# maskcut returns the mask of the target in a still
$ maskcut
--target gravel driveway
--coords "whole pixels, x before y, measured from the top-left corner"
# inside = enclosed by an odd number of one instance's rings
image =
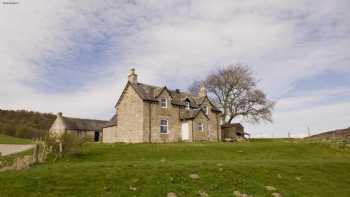
[[[33,144],[23,145],[6,144],[0,144],[0,150],[1,156],[9,155],[12,154],[25,151],[30,149],[34,147],[34,145]]]

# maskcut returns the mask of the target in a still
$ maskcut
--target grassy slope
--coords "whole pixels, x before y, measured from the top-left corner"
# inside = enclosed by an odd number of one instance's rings
[[[0,172],[0,196],[122,196],[165,196],[169,192],[175,192],[180,196],[196,196],[199,190],[205,191],[211,196],[232,196],[234,189],[256,196],[271,196],[271,192],[265,191],[264,186],[269,185],[276,187],[283,196],[350,196],[350,151],[334,149],[322,144],[296,143],[288,141],[268,141],[255,141],[251,143],[239,144],[140,144],[133,145],[117,144],[112,145],[100,144],[89,144],[86,148],[85,153],[79,156],[71,156],[58,162],[35,166],[29,170],[18,172]],[[191,180],[188,175],[195,172],[200,175],[200,180]],[[134,192],[132,188],[137,188]]]
[[[28,144],[32,143],[31,140],[27,139],[14,137],[1,134],[0,135],[0,144]]]

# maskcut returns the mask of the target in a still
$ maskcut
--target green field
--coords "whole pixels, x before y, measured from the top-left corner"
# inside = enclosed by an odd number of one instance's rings
[[[0,135],[0,144],[29,144],[33,142],[29,139],[19,138],[5,135],[1,134]]]
[[[267,191],[265,186],[273,186],[284,196],[326,196],[350,196],[350,150],[333,148],[326,144],[281,140],[259,140],[247,143],[231,144],[227,143],[223,144],[207,143],[195,144],[88,144],[85,148],[84,153],[79,155],[72,155],[58,161],[34,166],[28,170],[0,172],[0,196],[101,196],[165,196],[170,192],[174,192],[179,196],[199,196],[199,193],[206,193],[210,196],[233,196],[233,191],[238,191],[255,196],[271,196],[272,191]],[[188,176],[192,174],[198,174],[200,179],[193,179]]]

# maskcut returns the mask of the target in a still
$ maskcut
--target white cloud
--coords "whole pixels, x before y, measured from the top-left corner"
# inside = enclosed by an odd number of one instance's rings
[[[350,109],[350,101],[327,102],[327,101],[334,100],[333,97],[340,97],[347,96],[348,98],[350,89],[339,88],[339,89],[324,91],[315,91],[305,96],[288,97],[277,101],[274,114],[274,124],[250,125],[246,125],[247,132],[252,134],[252,136],[257,137],[263,136],[264,137],[287,137],[289,132],[294,137],[304,137],[308,135],[308,130],[309,128],[312,135],[327,130],[346,128],[350,126],[350,111],[345,109]]]
[[[0,5],[0,12],[0,61],[1,70],[0,77],[0,108],[22,109],[23,108],[49,112],[61,111],[72,116],[107,118],[113,113],[113,107],[124,85],[128,69],[132,66],[136,67],[140,80],[147,83],[164,84],[174,87],[185,87],[192,80],[204,75],[217,67],[239,62],[250,65],[261,82],[261,86],[272,98],[281,98],[276,108],[274,125],[248,126],[252,130],[262,130],[266,133],[275,132],[276,136],[286,134],[287,130],[300,131],[309,125],[319,129],[337,128],[343,126],[347,120],[336,117],[342,114],[341,107],[347,107],[346,103],[329,103],[318,95],[306,94],[296,98],[284,98],[285,93],[293,89],[294,82],[331,70],[337,72],[350,72],[349,67],[350,59],[347,51],[350,45],[350,28],[349,2],[344,0],[302,1],[220,1],[220,3],[212,1],[94,1],[52,1],[48,4],[42,0],[33,2],[22,1],[17,5]],[[49,68],[40,61],[44,58],[64,58],[73,49],[84,47],[94,48],[94,43],[88,39],[102,40],[106,37],[112,37],[109,41],[112,46],[106,53],[111,62],[101,68],[101,74],[90,80],[84,79],[86,83],[72,92],[47,93],[32,86],[27,82],[50,80],[50,76],[45,76],[45,70]],[[328,112],[327,120],[333,123],[327,125],[320,120],[327,117],[311,115],[316,110],[321,114]],[[321,106],[312,104],[314,100],[327,103]],[[76,42],[76,38],[86,39],[86,43]],[[81,72],[86,72],[81,65]]]

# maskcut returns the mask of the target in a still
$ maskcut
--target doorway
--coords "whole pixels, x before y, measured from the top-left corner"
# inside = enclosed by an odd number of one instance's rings
[[[100,135],[98,131],[95,131],[94,136],[94,141],[97,142],[99,141]]]
[[[184,122],[183,124],[182,122],[181,131],[182,140],[189,140],[189,126],[188,122]]]

